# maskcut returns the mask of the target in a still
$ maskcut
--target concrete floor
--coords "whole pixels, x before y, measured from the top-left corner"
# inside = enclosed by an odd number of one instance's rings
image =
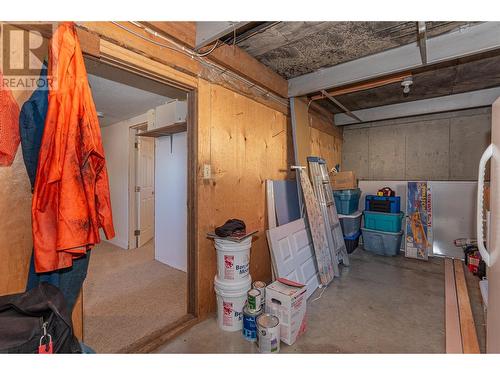
[[[444,295],[444,268],[443,259],[433,258],[427,262],[408,259],[403,256],[389,258],[373,255],[359,248],[351,255],[351,267],[344,268],[341,278],[335,280],[324,292],[320,299],[313,301],[320,294],[319,290],[309,299],[307,308],[308,330],[292,347],[281,343],[281,352],[290,353],[441,353],[445,352]],[[258,351],[256,345],[243,340],[240,332],[229,333],[219,330],[214,316],[202,322],[158,349],[158,353],[252,353]]]
[[[104,241],[92,251],[87,278],[83,290],[84,314],[84,342],[98,353],[114,353],[155,331],[164,328],[187,313],[187,274],[155,260],[153,240],[139,248],[125,250]]]

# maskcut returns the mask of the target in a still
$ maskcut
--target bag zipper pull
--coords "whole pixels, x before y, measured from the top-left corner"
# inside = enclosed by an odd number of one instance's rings
[[[39,342],[38,353],[41,354],[52,354],[53,352],[53,343],[52,338],[50,334],[48,334],[47,330],[48,322],[44,322],[42,326],[43,333],[41,337]],[[43,342],[46,341],[45,343]]]

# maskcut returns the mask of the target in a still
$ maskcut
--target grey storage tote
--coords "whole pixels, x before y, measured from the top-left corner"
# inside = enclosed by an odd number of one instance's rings
[[[354,235],[359,232],[361,227],[362,211],[358,211],[354,213],[349,215],[344,215],[340,214],[338,215],[344,237],[349,237]]]
[[[395,256],[399,254],[402,238],[404,231],[396,232],[386,232],[363,228],[362,227],[363,245],[364,249],[368,251],[379,255],[388,256]]]

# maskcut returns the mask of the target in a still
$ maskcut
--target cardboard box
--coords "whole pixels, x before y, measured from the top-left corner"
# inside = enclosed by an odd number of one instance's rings
[[[356,177],[353,171],[342,171],[344,172],[339,172],[331,176],[331,182],[333,190],[338,190],[357,189],[357,182]]]
[[[296,340],[306,329],[306,286],[289,280],[280,278],[266,287],[266,312],[277,316],[280,323],[280,331],[281,341],[289,345],[294,344]]]

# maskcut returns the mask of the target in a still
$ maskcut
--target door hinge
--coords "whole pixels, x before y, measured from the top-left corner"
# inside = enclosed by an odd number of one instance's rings
[[[141,187],[139,186],[135,186],[135,192],[140,192],[141,191]]]
[[[140,236],[141,232],[140,230],[135,230],[134,232],[134,236]]]
[[[139,143],[138,142],[134,142],[134,146],[137,150],[138,148]]]

